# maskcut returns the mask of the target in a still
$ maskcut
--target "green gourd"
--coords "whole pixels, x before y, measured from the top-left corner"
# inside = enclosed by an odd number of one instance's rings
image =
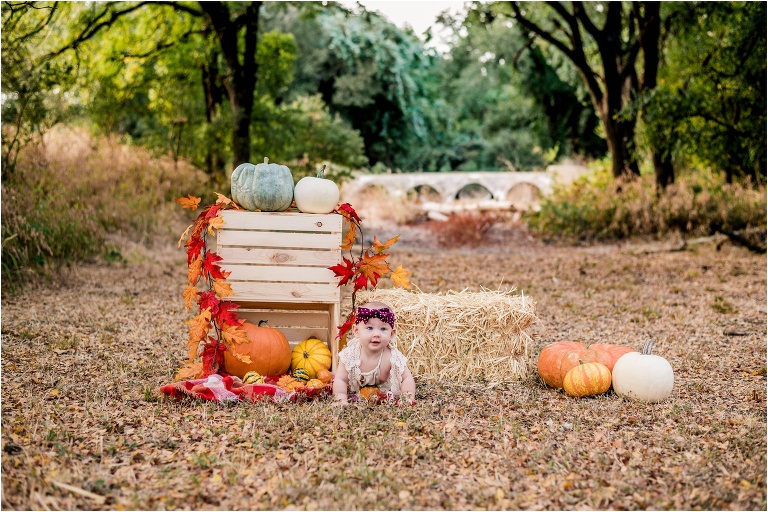
[[[239,205],[247,210],[273,212],[284,211],[290,207],[293,199],[294,182],[290,169],[286,166],[268,163],[268,158],[264,158],[264,164],[255,165],[250,163],[243,163],[234,170],[231,177],[231,187],[232,199]]]

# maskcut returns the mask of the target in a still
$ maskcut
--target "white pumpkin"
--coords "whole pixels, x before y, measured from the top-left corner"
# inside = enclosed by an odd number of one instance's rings
[[[294,189],[294,199],[297,207],[301,212],[323,214],[332,212],[338,204],[340,196],[340,192],[338,186],[332,181],[323,177],[325,166],[315,177],[307,176],[298,181]]]
[[[630,352],[620,357],[614,366],[612,373],[612,381],[613,389],[619,396],[636,399],[647,402],[657,402],[665,399],[671,395],[674,383],[674,372],[669,362],[663,357],[651,354],[654,342],[648,341],[643,348],[642,352]]]

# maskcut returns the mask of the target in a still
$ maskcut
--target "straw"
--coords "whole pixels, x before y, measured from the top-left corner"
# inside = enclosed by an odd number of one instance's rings
[[[515,295],[514,291],[484,290],[479,292],[453,291],[435,294],[409,291],[399,288],[358,291],[357,305],[369,301],[381,301],[390,306],[396,314],[396,345],[408,358],[408,365],[414,376],[427,380],[459,382],[481,381],[496,384],[522,380],[529,376],[533,368],[530,350],[532,340],[526,330],[536,322],[535,303],[530,297]]]

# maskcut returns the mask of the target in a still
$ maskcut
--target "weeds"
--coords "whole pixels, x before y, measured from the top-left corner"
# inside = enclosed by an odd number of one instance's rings
[[[762,232],[764,246],[766,219],[766,191],[764,186],[754,187],[747,184],[723,184],[712,174],[700,173],[684,176],[661,193],[657,193],[652,175],[631,181],[613,179],[605,170],[598,170],[593,175],[582,177],[568,186],[557,188],[553,194],[542,202],[540,211],[528,214],[525,219],[532,230],[546,236],[567,238],[587,241],[621,239],[638,236],[661,237],[676,233],[691,237],[712,235],[718,232],[730,235],[742,233]]]
[[[466,246],[476,247],[482,244],[490,230],[499,219],[495,214],[488,212],[463,212],[451,214],[447,221],[434,221],[428,224],[438,243],[441,248],[450,248]]]
[[[191,192],[202,192],[207,179],[204,173],[183,162],[174,162],[168,158],[154,158],[146,150],[123,145],[115,138],[94,139],[84,129],[60,128],[47,133],[40,144],[27,147],[21,152],[15,172],[2,185],[2,276],[5,289],[14,290],[26,269],[42,269],[49,265],[85,261],[100,257],[117,263],[124,260],[120,248],[107,241],[110,233],[120,233],[130,240],[145,242],[168,225],[175,214],[173,199]]]

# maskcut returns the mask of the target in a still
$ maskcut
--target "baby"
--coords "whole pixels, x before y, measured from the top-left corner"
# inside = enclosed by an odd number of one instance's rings
[[[353,329],[354,336],[339,354],[339,361],[333,384],[333,392],[339,403],[346,404],[348,400],[348,392],[358,393],[363,386],[378,386],[381,391],[396,397],[401,395],[406,403],[412,403],[415,395],[415,381],[407,365],[407,359],[401,352],[390,344],[395,334],[395,315],[386,304],[379,302],[369,302],[359,307],[356,312],[356,323]]]

